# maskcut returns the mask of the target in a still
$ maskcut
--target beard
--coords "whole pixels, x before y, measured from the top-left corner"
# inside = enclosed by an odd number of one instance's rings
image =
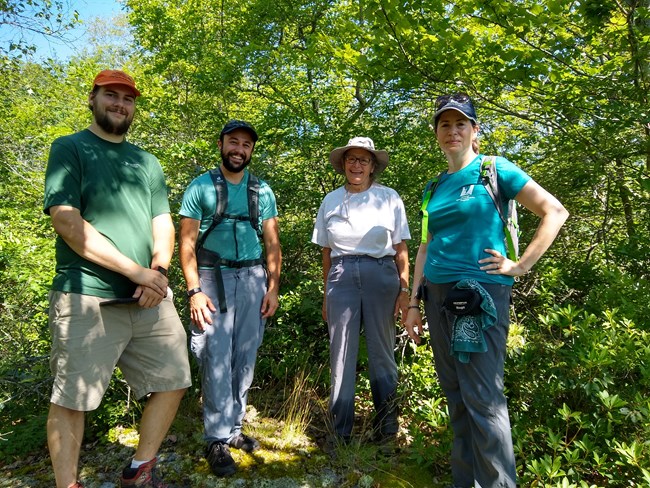
[[[124,135],[128,130],[133,120],[133,114],[132,114],[119,123],[115,123],[109,116],[108,111],[99,108],[94,105],[92,110],[97,124],[105,131],[110,134],[119,135]]]
[[[251,161],[251,157],[245,159],[245,155],[242,153],[237,153],[231,152],[226,155],[221,149],[221,156],[222,162],[225,168],[232,173],[237,173],[242,172]],[[233,163],[230,159],[230,155],[237,154],[238,156],[242,156],[245,160],[241,163]]]

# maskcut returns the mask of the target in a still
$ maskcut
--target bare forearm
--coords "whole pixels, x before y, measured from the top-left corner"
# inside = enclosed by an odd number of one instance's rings
[[[529,271],[551,245],[569,215],[568,211],[564,207],[555,197],[531,179],[524,187],[516,197],[517,201],[537,215],[541,219],[534,236],[519,260],[516,264],[519,269],[519,275]]]
[[[264,249],[267,267],[268,279],[268,291],[278,293],[279,291],[279,285],[281,265],[282,260],[279,236],[279,230],[277,218],[272,218],[263,221],[263,235]]]
[[[409,271],[408,250],[405,242],[403,241],[393,247],[396,249],[395,261],[400,279],[400,284],[402,288],[409,288]]]
[[[83,258],[110,270],[117,272],[131,279],[142,267],[120,252],[113,244],[94,228],[91,224],[81,217],[78,210],[67,207],[54,207],[50,210],[53,224],[56,231],[73,251]]]
[[[282,257],[281,256],[281,251],[279,242],[270,249],[266,248],[266,258],[268,278],[268,291],[272,291],[279,292],[279,287],[281,264]]]
[[[195,248],[200,224],[198,220],[183,218],[180,223],[179,242],[179,258],[182,270],[187,286],[188,290],[194,289],[199,287],[200,283],[198,272],[198,266]]]
[[[172,258],[175,238],[175,231],[173,223],[169,214],[163,214],[154,218],[152,226],[153,230],[153,253],[151,267],[154,268],[161,266],[167,269]]]
[[[425,262],[426,262],[427,244],[421,244],[418,249],[417,253],[414,267],[413,282],[413,286],[410,303],[412,304],[416,304],[420,301],[416,297],[417,290],[423,278],[423,273]]]
[[[324,286],[323,289],[326,290],[327,286],[327,280],[330,268],[331,268],[331,248],[323,248],[322,253],[322,270],[323,282]]]

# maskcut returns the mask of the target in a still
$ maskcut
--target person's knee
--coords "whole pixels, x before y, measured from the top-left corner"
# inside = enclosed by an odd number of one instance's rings
[[[50,407],[48,416],[48,420],[71,419],[80,417],[84,417],[85,413],[84,411],[72,409],[55,403],[50,403]]]

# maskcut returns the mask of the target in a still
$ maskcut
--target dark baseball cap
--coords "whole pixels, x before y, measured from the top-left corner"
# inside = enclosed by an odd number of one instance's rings
[[[436,111],[434,115],[434,121],[436,128],[440,114],[448,110],[455,110],[462,113],[466,117],[473,122],[477,124],[477,117],[475,109],[469,96],[462,93],[458,93],[456,94],[439,96],[436,101]]]
[[[220,139],[222,139],[225,134],[228,134],[236,130],[241,129],[248,131],[251,135],[255,143],[258,139],[258,135],[252,125],[244,121],[240,120],[229,120],[225,125],[222,130],[220,134]]]

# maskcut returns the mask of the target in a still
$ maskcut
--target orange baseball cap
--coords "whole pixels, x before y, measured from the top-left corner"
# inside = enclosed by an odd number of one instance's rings
[[[136,96],[140,96],[141,95],[140,91],[136,88],[135,82],[133,78],[124,72],[119,70],[103,70],[95,77],[93,86],[122,85],[131,88]]]

